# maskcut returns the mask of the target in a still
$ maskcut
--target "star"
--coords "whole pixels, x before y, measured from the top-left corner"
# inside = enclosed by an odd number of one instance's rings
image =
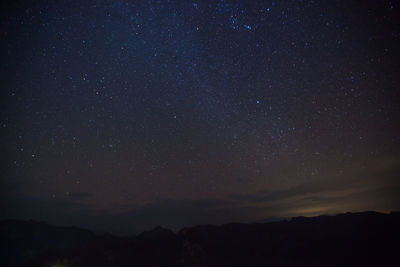
[[[243,27],[250,31],[252,30],[252,27],[250,25],[244,24]]]

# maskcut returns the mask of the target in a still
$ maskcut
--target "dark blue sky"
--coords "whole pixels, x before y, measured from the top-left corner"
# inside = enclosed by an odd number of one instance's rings
[[[399,123],[400,81],[400,24],[399,1],[114,1],[28,1],[4,3],[1,8],[1,60],[1,190],[3,218],[37,219],[59,224],[70,224],[114,231],[133,232],[159,225],[175,228],[201,223],[247,222],[270,218],[365,210],[388,211],[398,209],[400,153]]]

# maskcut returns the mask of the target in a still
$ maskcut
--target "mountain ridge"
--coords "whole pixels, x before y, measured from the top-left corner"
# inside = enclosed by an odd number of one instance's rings
[[[75,227],[52,226],[43,222],[11,220],[0,220],[0,266],[70,266],[129,266],[134,263],[143,266],[262,266],[266,265],[281,266],[296,265],[319,266],[323,265],[334,266],[377,266],[399,264],[396,254],[396,243],[400,236],[400,212],[382,213],[369,211],[356,213],[346,213],[334,215],[323,215],[312,217],[295,217],[290,219],[265,223],[233,223],[221,225],[202,225],[184,228],[175,233],[163,227],[157,227],[133,237],[120,237],[109,234],[99,235],[92,231]]]

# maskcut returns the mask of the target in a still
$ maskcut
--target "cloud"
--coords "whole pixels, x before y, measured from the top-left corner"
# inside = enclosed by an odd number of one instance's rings
[[[321,177],[280,190],[262,190],[246,194],[233,194],[229,196],[229,199],[240,202],[244,205],[265,207],[268,211],[272,210],[275,211],[275,216],[288,217],[302,215],[317,215],[323,213],[334,213],[361,210],[370,210],[385,211],[398,210],[400,207],[400,185],[400,157],[388,157],[378,158],[366,163],[366,167],[349,171],[344,175],[333,174],[329,177]]]
[[[87,206],[82,206],[76,201],[69,201],[68,199],[52,200],[36,198],[20,198],[9,207],[8,214],[14,214],[13,218],[29,218],[46,221],[53,224],[62,225],[75,225],[99,231],[106,231],[118,234],[132,234],[151,229],[159,225],[175,230],[200,224],[221,224],[235,222],[248,222],[263,221],[271,217],[278,217],[282,218],[303,215],[314,215],[371,209],[385,211],[391,210],[382,210],[382,207],[390,207],[390,203],[400,203],[395,201],[400,194],[399,187],[390,187],[386,186],[358,191],[350,190],[338,190],[330,191],[326,188],[322,188],[318,185],[304,185],[276,192],[262,192],[252,195],[239,195],[232,198],[220,199],[204,199],[200,200],[182,199],[158,199],[150,203],[128,207],[122,213],[111,210],[97,210]],[[82,198],[88,197],[82,194]],[[3,202],[0,208],[4,208]]]
[[[81,200],[90,196],[86,194],[73,193],[74,197],[68,197],[66,196],[53,198],[49,197],[45,198],[34,196],[27,196],[19,194],[14,195],[2,196],[0,198],[0,208],[1,212],[0,219],[20,219],[22,220],[31,219],[39,221],[44,221],[52,224],[61,225],[82,225],[83,220],[81,219],[88,216],[91,212],[91,208],[82,204]]]
[[[72,193],[61,198],[44,198],[12,194],[0,196],[0,208],[2,212],[1,218],[34,219],[46,221],[53,224],[66,225],[75,225],[101,231],[108,231],[121,234],[131,234],[147,230],[159,225],[175,230],[200,224],[220,224],[234,222],[247,222],[262,221],[271,217],[289,217],[303,215],[309,216],[330,213],[367,210],[388,211],[400,209],[400,186],[398,158],[377,159],[364,171],[350,172],[345,175],[317,179],[279,190],[262,190],[247,194],[235,194],[219,198],[197,199],[156,199],[149,203],[110,208],[103,210],[99,210],[89,205],[84,205],[91,196],[85,193]]]
[[[112,222],[118,222],[118,227],[118,231],[123,232],[131,232],[133,228],[139,231],[150,229],[160,225],[171,229],[178,230],[184,227],[192,226],[200,224],[220,224],[238,221],[250,221],[259,208],[248,206],[238,206],[235,201],[220,199],[204,199],[200,200],[180,199],[160,199],[144,205],[139,206],[127,211],[116,214],[110,214],[106,216],[99,214],[96,220],[105,220],[104,223],[111,226]]]

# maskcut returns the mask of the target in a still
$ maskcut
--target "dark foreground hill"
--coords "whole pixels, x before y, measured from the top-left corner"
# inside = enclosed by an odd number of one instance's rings
[[[135,237],[124,238],[107,235],[97,235],[90,231],[72,227],[55,227],[32,221],[20,221],[8,220],[0,222],[0,266],[110,266],[400,266],[400,212],[385,214],[373,212],[349,213],[332,216],[320,216],[311,218],[299,217],[292,220],[260,224],[229,224],[221,226],[201,226],[183,229],[177,233],[158,227],[152,231],[145,232]]]

